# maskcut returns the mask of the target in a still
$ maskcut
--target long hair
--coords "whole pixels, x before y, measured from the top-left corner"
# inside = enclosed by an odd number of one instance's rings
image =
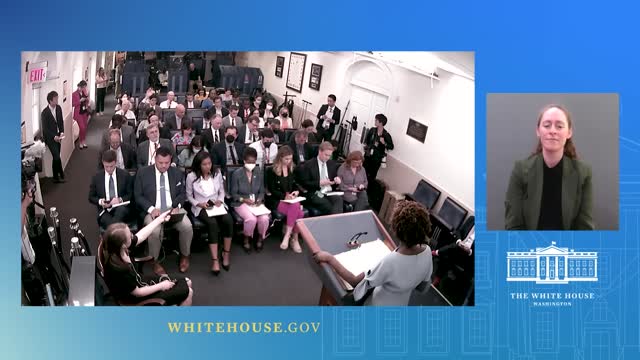
[[[127,243],[128,229],[127,224],[121,223],[113,223],[107,228],[103,236],[103,254],[105,263],[103,266],[110,262],[114,265],[122,267],[127,265],[121,255],[121,249]]]
[[[273,169],[277,176],[282,176],[283,172],[282,169],[284,165],[284,157],[294,154],[292,150],[289,146],[285,145],[279,149],[276,157],[274,161]],[[288,167],[288,174],[292,176],[293,168],[293,160]]]
[[[210,174],[213,178],[218,170],[218,166],[214,165],[210,153],[209,153],[203,149],[198,153],[196,154],[192,162],[192,170],[196,176],[196,181],[198,181],[202,178],[203,174],[201,165],[204,160],[208,158],[212,161],[212,165]]]
[[[569,129],[572,130],[573,129],[573,125],[571,116],[568,110],[564,106],[557,104],[551,104],[544,107],[540,112],[538,116],[537,124],[537,128],[539,127],[543,116],[545,112],[553,108],[557,108],[564,113],[567,119]],[[572,159],[577,159],[578,157],[576,148],[572,138],[566,140],[564,147],[564,155]],[[542,145],[540,139],[539,139],[535,150],[532,155],[536,155],[542,153]]]

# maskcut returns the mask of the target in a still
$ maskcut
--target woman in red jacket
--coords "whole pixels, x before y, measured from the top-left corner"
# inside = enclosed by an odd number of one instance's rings
[[[73,119],[78,123],[79,129],[79,148],[82,149],[87,148],[86,142],[85,142],[87,125],[90,111],[89,105],[89,100],[86,81],[83,80],[78,83],[78,88],[72,95]]]

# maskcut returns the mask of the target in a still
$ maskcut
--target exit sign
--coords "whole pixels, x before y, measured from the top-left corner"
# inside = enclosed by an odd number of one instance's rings
[[[29,74],[29,82],[32,83],[38,83],[46,81],[46,77],[47,69],[46,67],[38,67],[40,68],[36,68],[30,69]]]

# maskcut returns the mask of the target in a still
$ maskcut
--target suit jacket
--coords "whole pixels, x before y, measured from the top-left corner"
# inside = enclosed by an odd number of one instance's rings
[[[275,209],[279,203],[279,201],[285,199],[286,192],[287,194],[299,189],[295,181],[295,176],[294,172],[290,172],[287,177],[277,175],[272,167],[267,167],[265,178],[267,190],[270,194],[265,202],[268,208]]]
[[[517,161],[511,175],[505,201],[505,229],[510,230],[537,230],[543,191],[543,158],[541,154],[535,154],[524,160]],[[562,162],[562,210],[563,230],[593,230],[595,226],[592,216],[593,206],[592,181],[591,168],[586,164],[578,160],[569,158],[565,156]]]
[[[303,157],[304,155],[305,162],[314,157],[315,155],[313,149],[311,145],[307,143],[306,142],[303,146],[304,150]],[[299,165],[300,163],[298,148],[294,139],[294,141],[290,141],[288,145],[293,151],[293,160],[296,165]]]
[[[97,207],[99,213],[102,211],[102,206],[99,205],[99,199],[106,199],[105,178],[105,171],[103,170],[95,174],[90,185],[89,198],[89,202]],[[115,172],[117,184],[117,193],[123,202],[131,201],[133,196],[133,179],[127,171],[117,168],[116,167]]]
[[[139,144],[137,148],[137,156],[136,154],[138,165],[138,169],[143,167],[148,166],[149,158],[149,150],[150,142],[147,140]],[[166,139],[160,138],[159,143],[161,147],[165,147],[170,149],[172,157],[172,162],[176,162],[176,157],[175,150],[171,141]]]
[[[231,176],[230,193],[232,198],[231,205],[234,206],[239,206],[243,203],[240,201],[240,197],[245,198],[249,197],[249,195],[254,194],[256,202],[260,201],[260,202],[264,201],[265,192],[264,185],[264,173],[256,166],[252,172],[252,180],[251,185],[246,175],[246,170],[243,168],[236,169]]]
[[[125,169],[136,169],[137,167],[136,156],[136,152],[130,145],[125,143],[121,143],[120,148],[122,153]],[[102,152],[99,152],[98,157],[98,164],[99,169],[103,169],[102,156],[103,152],[110,149],[110,146],[102,149]]]
[[[72,93],[72,105],[74,109],[73,110],[73,119],[78,120],[84,120],[88,119],[89,115],[90,114],[87,112],[81,115],[80,111],[82,106],[80,101],[81,99],[80,91],[78,90],[77,90]],[[85,102],[85,106],[89,109],[88,107],[89,103],[89,99],[87,96],[87,100]]]
[[[223,118],[229,115],[229,111],[226,107],[222,106],[221,113],[222,111],[222,116]],[[216,110],[214,106],[211,107],[211,108],[213,112],[214,114]]]
[[[296,179],[299,186],[307,192],[314,193],[320,189],[320,172],[317,156],[301,165],[296,173]],[[337,176],[338,164],[332,160],[327,160],[327,168],[329,179],[333,179]],[[336,185],[331,186],[335,189]]]
[[[170,131],[173,130],[179,130],[181,129],[177,127],[177,121],[175,113],[169,113],[164,121],[164,126],[162,126]],[[182,119],[182,123],[183,123],[188,120],[187,119],[186,114],[185,114]]]
[[[248,117],[246,116],[245,115],[245,110],[243,107],[239,107],[238,116],[246,123]],[[250,111],[249,116],[251,116],[252,110],[250,106],[249,111]]]
[[[201,101],[197,100],[194,99],[193,104],[195,106],[191,107],[192,108],[197,109],[201,108]],[[181,104],[185,106],[185,108],[189,109],[190,107],[188,107],[188,103],[185,98],[185,101],[181,103]]]
[[[161,139],[171,140],[171,134],[170,130],[166,127],[162,126],[163,127],[159,127],[159,135]],[[148,138],[144,129],[143,131],[141,131],[139,135],[138,144],[140,144],[143,142],[148,140]]]
[[[231,115],[226,115],[222,120],[222,127],[225,128],[231,126]],[[243,120],[241,117],[237,116],[236,115],[235,122],[235,126],[239,128],[239,127],[243,125]]]
[[[213,130],[212,128],[208,128],[208,129],[202,131],[199,135],[202,137],[203,141],[203,146],[209,150],[209,152],[212,152],[213,146],[215,145],[214,140]],[[219,142],[224,142],[224,130],[222,127],[218,129],[219,137]]]
[[[224,203],[225,199],[224,180],[221,172],[217,171],[212,178],[218,191],[214,194],[210,196],[205,196],[202,187],[201,182],[196,180],[196,174],[193,172],[189,173],[186,180],[186,186],[187,198],[191,205],[193,215],[197,217],[202,209],[196,205],[202,203],[206,203],[210,200],[214,202],[218,199]]]
[[[245,143],[245,140],[247,128],[246,125],[242,125],[239,129],[238,127],[238,136],[236,140],[236,142],[239,142],[244,144],[248,144],[252,143],[261,139],[259,135],[256,137],[255,141],[252,141],[248,143]]]
[[[327,131],[332,134],[333,134],[337,125],[339,125],[340,120],[341,110],[336,106],[334,106],[333,116],[332,118],[335,122],[330,125]],[[328,107],[328,103],[321,106],[317,116],[318,121],[316,127],[317,130],[322,132],[324,129],[322,126],[324,120],[321,119],[321,116],[326,114]]]
[[[42,110],[41,117],[44,141],[50,148],[50,144],[60,144],[54,141],[54,137],[64,132],[64,122],[62,110],[61,106],[57,105],[55,110],[56,114],[55,118],[48,105]]]
[[[152,107],[147,103],[141,103],[139,107],[138,119],[140,120],[145,119],[147,118],[146,114],[148,109]],[[156,106],[152,108],[155,110],[155,113],[159,118],[162,123],[163,120],[162,115],[162,110],[159,105],[156,105]]]
[[[122,143],[125,143],[129,145],[134,149],[137,147],[136,137],[135,132],[133,127],[126,125],[122,125],[121,129],[122,137]],[[102,143],[102,150],[106,150],[110,147],[110,143],[109,130],[107,130],[103,136]]]
[[[386,155],[386,151],[394,149],[393,139],[386,129],[383,129],[383,133],[382,136],[385,142],[383,145],[378,139],[377,132],[377,127],[371,127],[367,132],[365,136],[364,147],[365,153],[365,157],[370,157],[377,161],[381,161]],[[376,141],[379,142],[377,146],[375,145]],[[370,152],[373,148],[373,154]]]
[[[136,204],[142,213],[144,217],[151,206],[155,207],[157,193],[155,172],[157,167],[153,166],[146,166],[139,169],[136,175],[134,190],[134,196]],[[181,207],[187,200],[186,195],[186,187],[184,173],[180,170],[174,167],[170,167],[167,172],[167,180],[169,184],[172,203],[173,208]]]
[[[212,151],[211,151],[213,158],[213,163],[223,168],[223,170],[226,169],[227,149],[226,141],[222,141],[212,147]],[[243,156],[245,145],[238,142],[234,142],[235,149],[238,156],[238,163],[243,165]]]

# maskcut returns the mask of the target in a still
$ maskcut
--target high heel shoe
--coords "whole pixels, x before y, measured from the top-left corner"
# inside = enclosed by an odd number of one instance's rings
[[[249,241],[245,241],[243,245],[243,247],[244,251],[248,254],[250,254],[252,250]]]
[[[294,252],[296,253],[300,253],[302,252],[301,245],[300,247],[299,241],[297,237],[296,237],[292,240],[291,241],[291,246]]]
[[[219,276],[220,272],[220,270],[214,270],[213,267],[214,264],[220,260],[216,258],[217,259],[213,259],[212,258],[213,262],[212,266],[211,271],[214,276]]]
[[[290,242],[290,236],[285,236],[282,241],[280,245],[280,249],[282,250],[286,250],[289,248]]]
[[[226,265],[224,265],[224,255],[223,257],[222,268],[226,271],[228,272],[230,269],[230,263]],[[230,254],[230,251],[222,250],[223,254],[225,253]]]

